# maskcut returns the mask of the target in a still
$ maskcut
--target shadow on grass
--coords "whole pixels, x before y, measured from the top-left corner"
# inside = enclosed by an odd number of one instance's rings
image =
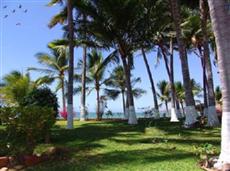
[[[208,143],[214,145],[220,145],[220,144],[219,140],[213,140],[209,139],[204,140],[200,139],[184,139],[170,138],[166,138],[152,137],[154,138],[150,138],[134,139],[124,140],[113,138],[112,140],[118,143],[123,143],[128,145],[141,144],[151,144],[166,143],[172,143],[180,145],[180,144],[185,145],[198,145]]]
[[[68,130],[63,128],[53,129],[52,134],[51,141],[56,143],[54,144],[60,144],[70,146],[82,145],[84,146],[88,144],[93,144],[93,143],[103,139],[108,139],[117,135],[124,132],[135,133],[135,132],[140,133],[144,133],[146,127],[141,124],[134,126],[127,125],[126,123],[122,122],[100,122],[88,123],[86,122],[79,127],[72,130]]]
[[[172,160],[176,161],[194,157],[194,154],[181,151],[178,150],[170,153],[168,149],[160,148],[150,148],[148,149],[143,150],[119,151],[115,151],[107,153],[92,155],[84,155],[79,157],[72,161],[62,162],[58,162],[46,163],[42,165],[28,170],[32,170],[41,171],[39,170],[47,171],[45,170],[53,171],[57,170],[74,171],[74,170],[78,171],[105,170],[106,170],[110,168],[115,168],[118,170],[124,170],[126,165],[129,166],[133,166],[135,169],[135,166],[145,165],[151,163],[151,164],[164,162],[165,161]]]

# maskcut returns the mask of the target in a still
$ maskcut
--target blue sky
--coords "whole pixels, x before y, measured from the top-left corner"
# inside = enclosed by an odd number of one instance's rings
[[[0,67],[1,77],[13,70],[17,70],[25,72],[27,68],[32,66],[34,67],[39,66],[34,55],[39,52],[48,52],[47,47],[47,43],[55,39],[61,38],[63,33],[62,32],[60,24],[51,30],[47,26],[51,17],[57,13],[61,7],[58,6],[52,7],[47,7],[48,0],[0,0],[1,8],[0,6],[1,20],[0,34],[1,44],[0,49],[1,65]],[[139,99],[135,100],[136,109],[153,105],[152,95],[146,69],[141,55],[137,53],[135,57],[135,70],[133,71],[133,75],[141,77],[142,81],[138,86],[146,90],[147,92],[144,96]],[[154,78],[155,83],[164,79],[168,79],[165,68],[162,62],[157,68],[155,67],[156,59],[156,54],[154,53],[147,54]],[[201,83],[202,75],[200,59],[191,53],[188,57],[191,77],[192,78]],[[175,53],[175,80],[182,80],[180,60],[177,53]],[[115,112],[119,112],[122,111],[121,99],[108,102],[108,108]],[[87,103],[90,111],[94,111],[96,106],[95,93],[93,93],[87,97]],[[79,111],[80,96],[74,96],[74,102],[75,110]],[[216,68],[213,67],[214,80],[215,86],[219,84],[219,79]],[[75,50],[75,62],[81,58],[82,54],[82,50],[80,48]],[[32,73],[32,78],[36,78],[40,75],[36,73]],[[23,5],[21,9],[18,8],[19,4]],[[27,13],[22,11],[28,9]],[[4,18],[5,14],[9,17]],[[11,12],[16,9],[15,13]],[[2,8],[7,5],[7,8]],[[59,92],[57,97],[60,97]]]

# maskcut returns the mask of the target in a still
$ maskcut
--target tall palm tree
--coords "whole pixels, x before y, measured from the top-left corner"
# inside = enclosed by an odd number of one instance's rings
[[[158,33],[156,37],[156,43],[158,46],[158,50],[157,55],[158,61],[163,58],[165,66],[169,79],[170,88],[171,100],[171,122],[178,122],[177,113],[180,111],[176,111],[176,99],[174,83],[174,53],[173,55],[174,49],[174,44],[173,40],[176,34],[171,31],[171,32],[162,34]],[[169,43],[165,43],[165,38],[168,42],[169,40]]]
[[[185,91],[185,104],[186,102],[185,113],[186,115],[185,126],[188,126],[196,122],[197,121],[196,117],[198,116],[197,112],[195,108],[195,103],[190,82],[190,78],[188,62],[186,49],[185,46],[182,36],[182,32],[180,26],[181,22],[180,7],[178,3],[178,0],[170,0],[171,4],[171,9],[173,17],[174,24],[178,46],[180,57],[182,70],[183,82],[184,87]]]
[[[79,10],[84,11],[91,19],[87,24],[87,28],[89,33],[98,41],[103,44],[105,44],[109,47],[119,50],[121,60],[124,68],[126,78],[127,96],[129,107],[129,119],[128,124],[137,124],[137,122],[134,105],[131,82],[130,77],[131,74],[132,54],[136,44],[137,35],[134,35],[132,30],[141,25],[135,21],[139,14],[140,8],[139,1],[135,0],[116,1],[112,0],[108,0],[106,1],[91,1],[82,6],[79,7]]]
[[[207,84],[206,67],[204,57],[203,49],[202,36],[203,36],[200,27],[200,17],[198,13],[198,11],[186,10],[188,16],[185,20],[181,25],[183,30],[183,36],[186,42],[188,48],[190,52],[192,52],[199,58],[200,58],[202,68],[203,86],[204,111],[202,112],[206,115],[208,115],[208,107],[207,88]]]
[[[126,92],[125,80],[123,67],[121,66],[116,66],[118,67],[114,68],[109,78],[105,83],[105,85],[109,88],[105,88],[104,90],[104,94],[110,99],[114,100],[118,98],[121,93],[122,96],[122,101],[124,116],[125,119],[128,119],[128,113],[126,113],[126,102],[125,98]],[[138,98],[142,96],[145,92],[143,89],[137,88],[133,88],[133,94],[135,98]],[[136,83],[140,82],[141,81],[139,77],[137,78],[132,78],[132,87],[134,87]]]
[[[155,88],[154,81],[151,71],[146,55],[144,48],[141,48],[142,54],[146,68],[150,82],[152,91],[154,104],[154,108],[155,108],[158,113],[159,111],[157,96],[156,90]]]
[[[201,24],[201,28],[203,35],[203,53],[204,63],[207,75],[207,80],[208,98],[208,126],[217,126],[220,124],[217,116],[216,109],[215,99],[214,86],[213,79],[212,68],[210,60],[209,41],[208,35],[207,32],[207,26],[209,14],[208,11],[208,4],[207,0],[200,0],[200,12]]]
[[[20,105],[20,104],[26,95],[36,86],[34,82],[31,81],[29,74],[24,74],[18,71],[12,71],[12,72],[8,74],[3,77],[3,83],[0,88],[0,93],[4,104],[9,105]]]
[[[72,0],[68,0],[67,3],[68,24],[69,38],[68,36],[69,42],[69,60],[68,77],[68,86],[67,103],[67,114],[68,112],[67,119],[67,127],[68,129],[72,129],[73,127],[73,89],[74,65],[74,33],[73,16],[73,2]]]
[[[36,57],[38,61],[43,67],[44,68],[40,68],[30,67],[29,66],[28,71],[34,71],[39,72],[46,75],[39,78],[36,82],[38,85],[45,84],[49,84],[55,82],[53,81],[58,81],[58,85],[56,86],[56,90],[57,92],[60,88],[61,89],[62,95],[62,107],[63,111],[66,111],[66,106],[65,89],[66,91],[65,84],[65,76],[66,72],[68,69],[68,62],[66,48],[61,48],[63,49],[57,48],[56,49],[53,45],[56,41],[52,42],[48,45],[51,53],[50,54],[46,53],[40,53],[36,54]]]
[[[166,107],[167,114],[169,114],[168,103],[170,101],[170,97],[169,84],[167,81],[163,80],[164,81],[160,81],[157,85],[159,91],[158,96],[161,101],[165,104],[165,109]]]
[[[230,126],[229,128],[230,122],[230,74],[229,76],[230,70],[230,62],[229,58],[230,50],[229,44],[230,40],[229,27],[230,29],[230,10],[229,8],[230,4],[229,0],[209,0],[208,2],[209,4],[210,14],[214,33],[216,41],[218,61],[218,65],[221,79],[222,94],[223,104],[222,123],[221,144],[221,153],[219,158],[219,162],[215,165],[215,167],[219,167],[221,170],[224,164],[229,164],[230,162],[230,147],[229,149],[230,143]],[[229,170],[230,168],[226,168],[224,169]]]

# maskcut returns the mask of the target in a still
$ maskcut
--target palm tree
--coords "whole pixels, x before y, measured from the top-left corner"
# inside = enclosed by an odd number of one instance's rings
[[[91,18],[87,23],[87,27],[88,33],[90,33],[95,40],[108,47],[118,50],[124,69],[126,78],[127,96],[129,107],[129,119],[128,124],[137,124],[137,122],[134,105],[131,82],[130,78],[131,72],[132,56],[133,52],[136,48],[136,44],[138,37],[133,31],[136,27],[140,27],[139,23],[135,21],[137,17],[138,18],[141,6],[140,7],[139,1],[135,0],[116,1],[112,0],[105,1],[91,1],[86,3],[86,5],[79,6],[78,9],[83,12]]]
[[[200,0],[200,12],[201,24],[201,28],[203,35],[203,55],[205,67],[207,75],[207,80],[208,98],[208,126],[216,126],[220,125],[217,115],[216,111],[215,96],[214,90],[213,77],[211,64],[210,60],[209,41],[208,35],[207,32],[207,23],[209,15],[208,10],[208,2],[205,0]]]
[[[125,80],[123,67],[121,66],[116,66],[118,67],[114,68],[109,78],[110,79],[105,82],[105,85],[109,87],[104,89],[104,93],[109,99],[116,100],[119,96],[121,93],[122,97],[122,101],[124,116],[125,119],[128,119],[128,114],[126,111],[126,106],[125,102],[126,102],[125,98],[126,92]],[[135,98],[138,98],[142,96],[145,92],[143,89],[137,88],[133,88],[133,92],[132,92]],[[136,83],[140,82],[141,81],[139,77],[137,78],[133,78],[132,81],[132,87],[134,87]]]
[[[24,98],[36,85],[31,80],[29,74],[24,74],[18,71],[12,71],[12,72],[8,74],[3,77],[3,83],[0,88],[0,93],[4,104],[9,105],[20,105],[20,104]]]
[[[68,88],[67,97],[67,111],[68,115],[67,120],[67,129],[72,129],[73,127],[73,87],[74,67],[74,33],[73,14],[73,0],[67,0],[66,3],[66,8],[65,6],[61,13],[57,15],[52,19],[50,25],[49,23],[49,27],[52,27],[58,23],[64,23],[66,18],[67,18],[68,32],[69,57],[68,79],[68,83],[67,84]],[[47,5],[51,6],[57,4],[57,3],[62,4],[65,2],[62,0],[53,0]]]
[[[158,113],[159,111],[158,103],[157,99],[157,95],[154,83],[154,81],[151,71],[146,55],[144,48],[141,48],[142,54],[146,68],[150,82],[152,91],[154,104],[154,108],[155,108]]]
[[[197,11],[186,10],[188,14],[187,13],[188,16],[185,20],[181,25],[183,30],[183,35],[190,52],[192,52],[201,60],[201,64],[203,73],[202,72],[203,82],[203,92],[204,106],[204,110],[203,112],[206,116],[208,113],[208,107],[207,88],[207,84],[206,67],[204,59],[203,47],[202,38],[203,35],[202,34],[200,27],[201,24],[199,15]]]
[[[49,48],[51,53],[50,54],[46,53],[40,53],[36,54],[36,57],[38,61],[44,68],[36,68],[32,67],[28,68],[28,71],[34,71],[39,72],[46,75],[39,78],[36,82],[38,85],[47,84],[53,83],[54,81],[58,81],[58,85],[56,86],[56,90],[57,92],[60,88],[61,89],[62,95],[62,100],[63,106],[62,104],[63,111],[66,111],[66,107],[65,88],[65,74],[68,69],[68,61],[66,53],[66,48],[56,48],[56,46],[52,46],[59,40],[55,41],[54,41],[49,44],[48,47]]]
[[[185,122],[185,126],[188,126],[196,122],[197,121],[196,118],[198,116],[197,112],[195,108],[195,103],[190,82],[190,78],[188,62],[186,48],[185,49],[185,44],[182,37],[182,32],[180,27],[181,21],[180,11],[179,7],[178,0],[171,0],[171,9],[173,17],[174,24],[176,33],[176,35],[178,46],[180,56],[182,71],[183,79],[183,83],[185,91],[185,101],[186,105],[185,110],[186,118]]]
[[[108,64],[112,63],[113,62],[117,63],[118,61],[116,57],[114,54],[110,54],[109,56],[104,59],[103,60],[102,53],[95,50],[91,50],[93,51],[87,55],[87,59],[86,64],[87,62],[86,69],[86,82],[89,83],[94,83],[94,86],[92,87],[87,87],[86,89],[90,92],[95,89],[96,91],[96,96],[97,106],[96,108],[97,120],[101,120],[102,116],[102,106],[100,105],[101,99],[100,90],[101,90],[103,85],[111,79],[109,78],[105,78],[105,72],[107,68]],[[83,62],[84,61],[80,61],[79,64],[79,65],[82,69]],[[80,81],[79,77],[77,74],[76,77],[77,81]],[[76,88],[76,90],[79,90],[79,88]]]
[[[176,105],[176,99],[174,83],[174,53],[173,55],[174,49],[174,44],[173,40],[175,36],[175,33],[171,31],[172,32],[162,34],[158,33],[156,36],[155,40],[157,45],[158,45],[158,50],[157,55],[158,61],[163,58],[165,65],[166,70],[169,78],[170,89],[171,99],[171,122],[178,122],[177,113],[179,114],[175,107]],[[165,39],[167,40],[168,38],[169,43],[165,43]]]
[[[222,169],[223,165],[226,164],[230,163],[230,149],[229,147],[230,131],[229,127],[230,123],[230,84],[229,86],[230,80],[230,67],[229,69],[230,62],[229,58],[230,50],[229,44],[230,38],[230,34],[229,36],[228,31],[230,27],[230,16],[229,14],[230,10],[229,8],[230,4],[229,0],[210,0],[208,1],[209,5],[210,13],[213,29],[216,41],[218,61],[218,65],[221,79],[222,95],[223,102],[222,125],[221,153],[220,155],[218,164],[214,166],[216,167],[220,167],[217,169]],[[225,168],[225,170],[229,170],[230,168],[228,167],[229,168]]]
[[[72,0],[68,0],[67,3],[68,24],[69,38],[68,36],[69,42],[69,60],[68,77],[68,87],[67,102],[68,106],[67,107],[67,114],[68,112],[67,119],[67,127],[68,129],[72,129],[73,127],[73,85],[74,67],[74,33],[73,16],[73,2]]]
[[[164,103],[166,108],[167,114],[169,114],[168,103],[170,101],[170,97],[169,84],[167,81],[163,80],[164,81],[160,81],[157,85],[159,91],[158,96],[160,100]]]

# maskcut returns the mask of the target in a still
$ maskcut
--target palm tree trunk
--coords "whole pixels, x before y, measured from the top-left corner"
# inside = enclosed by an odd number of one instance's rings
[[[63,109],[64,112],[66,112],[66,104],[65,91],[65,87],[64,83],[65,85],[64,80],[64,76],[61,76],[61,82],[62,86],[61,84],[62,97]]]
[[[183,114],[185,117],[185,113],[183,101],[180,102]]]
[[[134,102],[132,94],[131,77],[130,73],[131,65],[130,67],[130,62],[127,62],[126,56],[121,56],[124,69],[125,76],[126,80],[127,96],[129,108],[128,112],[129,116],[128,123],[131,124],[137,124],[137,120],[134,107]]]
[[[123,108],[124,118],[127,119],[126,109],[125,98],[125,91],[123,90],[121,91],[122,97],[122,102]]]
[[[176,101],[176,109],[178,118],[182,118],[183,117],[181,113],[179,101],[177,99]]]
[[[84,44],[83,51],[83,58],[82,62],[83,62],[82,68],[83,66],[82,75],[82,81],[81,79],[82,83],[81,98],[81,107],[80,120],[82,121],[86,120],[86,60],[87,52],[87,48]]]
[[[97,120],[101,120],[100,111],[100,90],[98,82],[96,82],[95,85],[96,91],[97,105],[96,110]]]
[[[165,101],[166,112],[167,112],[166,116],[168,117],[169,114],[168,103],[169,102]]]
[[[208,98],[208,126],[217,126],[220,124],[217,116],[216,109],[214,89],[213,80],[212,68],[210,60],[209,44],[208,39],[207,32],[207,28],[208,10],[208,2],[205,0],[200,0],[200,12],[201,24],[201,28],[203,35],[203,42],[204,54],[203,52],[204,58],[204,63],[206,70],[207,76],[207,80]]]
[[[218,60],[218,65],[220,74],[222,89],[223,108],[222,119],[221,142],[221,152],[220,156],[219,161],[215,166],[216,167],[220,166],[220,170],[223,165],[223,164],[227,164],[230,163],[230,62],[229,58],[230,50],[230,43],[229,45],[230,39],[229,29],[230,27],[230,12],[229,5],[230,7],[230,2],[226,0],[209,0],[208,2],[209,4],[210,12],[214,33],[216,40]]]
[[[181,20],[180,11],[179,7],[178,0],[171,0],[171,5],[173,18],[176,32],[176,36],[178,45],[181,62],[182,71],[184,90],[185,88],[185,100],[186,106],[185,111],[186,117],[185,122],[185,126],[188,126],[198,121],[196,119],[198,115],[196,110],[195,107],[195,103],[192,91],[192,89],[190,81],[189,67],[188,65],[187,54],[184,42],[182,36],[182,34],[180,26]]]
[[[171,36],[170,41],[170,73],[169,77],[171,90],[171,120],[169,121],[173,122],[177,122],[179,121],[178,118],[177,113],[180,112],[176,110],[176,93],[174,81],[174,63],[173,46],[173,39]]]
[[[205,56],[203,55],[201,47],[198,47],[199,52],[199,56],[201,61],[203,76],[203,88],[204,108],[203,112],[204,116],[208,116],[208,107],[207,92],[207,83],[206,70],[204,58]]]
[[[73,17],[73,13],[72,0],[68,0],[67,4],[68,16],[69,41],[69,62],[68,79],[68,99],[67,97],[68,102],[68,106],[67,113],[68,113],[67,118],[67,129],[73,129],[73,84],[74,66],[74,34]]]
[[[153,96],[154,104],[154,108],[155,108],[158,113],[159,111],[159,110],[156,91],[154,84],[154,82],[151,72],[148,62],[148,60],[147,60],[145,52],[143,48],[140,50],[142,50],[142,54],[144,61],[146,67],[150,82]]]
[[[168,61],[167,55],[166,55],[164,47],[161,43],[161,45],[159,45],[162,51],[164,61],[166,69],[169,79],[170,86],[171,92],[171,120],[169,121],[173,122],[177,122],[179,121],[177,117],[175,106],[176,100],[175,92],[174,79],[174,75],[173,58],[173,41],[171,40],[173,40],[171,37],[170,44],[170,61]]]

